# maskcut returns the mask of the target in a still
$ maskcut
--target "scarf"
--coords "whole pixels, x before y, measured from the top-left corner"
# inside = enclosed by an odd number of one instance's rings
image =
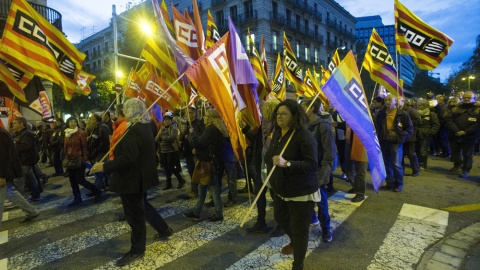
[[[430,108],[426,107],[428,108],[426,108],[422,110],[418,110],[418,112],[419,112],[421,116],[426,116],[430,115]]]
[[[72,135],[78,131],[78,127],[74,128],[76,129],[71,129],[69,128],[65,129],[65,136],[68,138],[72,136]]]

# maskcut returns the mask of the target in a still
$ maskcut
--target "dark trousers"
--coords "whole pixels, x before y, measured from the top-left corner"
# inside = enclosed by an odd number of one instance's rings
[[[303,265],[308,245],[310,223],[315,203],[312,201],[303,202],[287,201],[282,200],[279,196],[275,196],[274,201],[274,216],[276,221],[289,237],[294,250],[294,260],[292,269],[303,269]]]
[[[64,173],[62,165],[61,155],[61,151],[60,149],[57,149],[53,150],[53,165],[55,170],[55,174],[59,175],[63,175]]]
[[[461,167],[462,171],[466,172],[470,172],[470,171],[472,167],[473,159],[473,155],[475,144],[473,140],[473,138],[471,142],[464,142],[450,141],[452,159],[453,159],[455,168],[456,167]],[[463,155],[463,159],[462,161],[462,156],[460,155]]]
[[[266,186],[263,190],[257,201],[257,209],[258,213],[257,218],[257,222],[265,222],[266,212],[266,204],[267,206],[266,193],[268,189],[272,198],[276,198],[275,197],[273,189],[270,189]],[[261,188],[263,184],[261,177],[261,172],[259,171],[252,171],[254,170],[250,171],[255,173],[250,176],[254,179],[255,196],[256,195],[257,195]]]
[[[96,186],[89,182],[85,180],[85,167],[82,163],[82,167],[78,169],[67,169],[72,190],[74,197],[74,199],[81,199],[81,195],[79,187],[79,184],[88,189],[92,192],[99,192],[99,190]]]
[[[448,139],[447,130],[445,129],[440,129],[434,137],[435,143],[442,151],[444,155],[448,155],[450,153],[450,149]]]
[[[179,153],[177,150],[176,152],[166,153],[162,153],[160,154],[161,158],[160,158],[162,166],[165,170],[166,175],[166,179],[167,185],[172,185],[171,177],[173,173],[174,174],[179,182],[183,182],[184,180],[182,176],[176,167],[177,167],[177,162],[179,162]]]
[[[368,164],[367,162],[358,161],[350,159],[351,153],[351,144],[347,144],[346,147],[347,151],[346,152],[346,172],[347,178],[351,184],[353,188],[355,194],[364,195],[365,193],[366,185],[365,183],[366,171]]]
[[[195,159],[193,155],[185,155],[186,163],[188,172],[190,176],[190,178],[192,178],[195,166]],[[195,194],[198,194],[198,184],[196,183],[191,182],[191,192]]]
[[[346,144],[345,140],[336,140],[337,150],[337,156],[341,167],[342,173],[346,173],[346,161],[345,146]]]
[[[322,230],[329,230],[330,228],[330,219],[328,201],[328,197],[325,184],[321,185],[320,184],[321,201],[317,202],[318,210],[318,217]]]
[[[410,162],[411,167],[412,169],[412,173],[417,173],[421,170],[420,169],[417,156],[415,149],[416,149],[416,145],[415,147],[416,142],[414,141],[408,141],[404,143],[404,145],[405,151]],[[405,169],[404,162],[404,158],[402,155],[402,167],[404,167]]]
[[[426,169],[427,167],[427,165],[429,150],[431,139],[432,139],[431,136],[429,136],[419,139],[418,144],[419,149],[418,154],[418,159],[419,165]]]
[[[403,179],[404,175],[403,168],[401,162],[403,155],[403,144],[396,144],[386,143],[381,145],[382,153],[385,165],[386,175],[385,181],[389,187],[393,188],[397,187],[402,188],[403,186]]]

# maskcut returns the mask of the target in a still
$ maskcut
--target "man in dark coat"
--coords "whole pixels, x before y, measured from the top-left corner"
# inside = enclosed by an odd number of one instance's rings
[[[99,162],[105,155],[108,152],[110,144],[109,133],[109,128],[106,124],[102,123],[102,117],[98,114],[94,114],[90,117],[88,125],[93,126],[93,130],[92,134],[88,138],[88,147],[89,159],[93,162]],[[103,173],[96,173],[95,176],[95,186],[100,189],[104,189],[108,184],[109,176]],[[89,193],[87,196],[94,195]],[[105,177],[105,182],[103,181]]]
[[[34,167],[39,160],[36,144],[36,136],[31,130],[27,128],[27,120],[23,117],[19,117],[13,120],[13,127],[16,132],[14,140],[17,150],[19,155],[24,177],[20,179],[15,179],[18,183],[16,183],[16,187],[19,192],[23,192],[23,188],[26,183],[30,189],[31,195],[28,201],[37,201],[41,200],[41,185],[35,176],[33,172]]]
[[[419,176],[420,168],[418,158],[416,151],[416,146],[418,130],[421,123],[421,117],[418,111],[414,107],[404,105],[405,101],[405,97],[400,97],[400,108],[408,113],[409,116],[413,125],[413,132],[411,136],[407,140],[404,144],[404,150],[410,162],[410,167],[411,165],[412,172],[411,176],[415,177]],[[404,166],[404,162],[402,157],[402,166]]]
[[[116,264],[118,266],[123,266],[143,257],[146,247],[146,228],[145,219],[158,233],[154,238],[162,238],[170,236],[173,232],[168,226],[152,205],[146,200],[146,191],[159,183],[156,166],[154,137],[149,124],[150,117],[147,113],[138,123],[133,124],[138,117],[142,114],[145,109],[145,104],[141,101],[137,99],[130,99],[124,104],[125,110],[125,115],[129,128],[126,132],[124,137],[118,144],[115,149],[113,160],[103,163],[97,163],[92,167],[91,171],[95,173],[103,171],[111,174],[111,179],[110,190],[118,194],[121,198],[125,216],[132,230],[130,251],[123,256]]]
[[[3,149],[0,152],[0,227],[2,222],[4,202],[6,194],[9,198],[9,200],[18,206],[26,214],[26,218],[20,221],[22,223],[28,222],[39,216],[39,213],[27,202],[23,196],[15,187],[13,180],[16,179],[22,179],[23,175],[23,172],[19,156],[12,137],[8,131],[0,127],[0,149]]]
[[[434,138],[437,149],[440,148],[442,153],[440,157],[446,157],[450,156],[450,148],[449,148],[445,117],[447,112],[446,97],[442,95],[438,95],[437,98],[438,105],[435,108],[435,112],[437,115],[438,119],[440,123],[440,127],[438,131],[435,135]]]

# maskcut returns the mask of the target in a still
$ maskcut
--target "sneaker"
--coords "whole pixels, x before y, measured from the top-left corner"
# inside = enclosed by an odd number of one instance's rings
[[[31,222],[31,221],[39,216],[39,213],[37,213],[35,215],[28,217],[26,217],[22,220],[18,222],[20,223],[26,223]]]
[[[70,203],[68,205],[69,207],[77,205],[83,202],[82,201],[81,199],[76,199],[74,200]]]
[[[452,167],[449,171],[453,173],[456,173],[461,171],[461,168],[459,167],[453,166],[455,167]]]
[[[230,207],[236,204],[236,201],[232,200],[228,200],[224,205],[225,209],[226,208]]]
[[[345,179],[347,179],[347,177],[345,173],[343,173],[340,177],[340,178]]]
[[[223,221],[224,219],[224,217],[222,216],[220,217],[215,214],[213,215],[207,219],[212,222]]]
[[[95,193],[94,192],[90,192],[86,194],[85,195],[85,196],[90,198],[91,197],[95,196]]]
[[[41,197],[35,198],[31,196],[25,200],[29,201],[27,202],[36,202],[41,200],[43,198]]]
[[[319,221],[317,215],[313,215],[312,218],[311,225],[314,226],[318,225],[319,223]]]
[[[102,194],[102,192],[103,191],[99,190],[95,193],[94,197],[95,195],[94,199],[94,203],[100,202]]]
[[[161,190],[168,190],[173,188],[174,187],[170,184],[168,184]]]
[[[392,190],[396,187],[389,186],[388,185],[380,187],[381,190]]]
[[[153,239],[158,241],[159,240],[166,238],[167,238],[172,235],[173,235],[173,231],[170,227],[164,232],[158,233],[154,235]]]
[[[467,178],[469,174],[470,173],[466,171],[462,171],[462,173],[458,176],[462,178]]]
[[[403,187],[396,187],[396,189],[395,187],[393,191],[396,192],[401,192]]]
[[[134,254],[130,252],[128,252],[121,258],[116,262],[116,266],[120,266],[119,267],[127,265],[135,261],[144,257],[144,253],[138,254]]]
[[[183,217],[184,215],[187,219],[188,218],[196,220],[200,220],[200,216],[195,214],[193,211],[189,211],[191,212],[183,213]]]
[[[322,228],[322,241],[324,242],[328,242],[332,241],[333,237],[332,231],[331,228]]]
[[[180,181],[177,187],[177,189],[179,189],[183,188],[186,182],[187,181],[184,180]]]
[[[12,209],[17,207],[17,205],[12,202],[8,201],[5,201],[4,205],[4,209],[7,210]]]
[[[352,201],[350,202],[354,202],[355,203],[363,201],[365,198],[365,196],[360,194],[356,194],[356,196],[350,200]]]
[[[292,245],[290,244],[292,243],[290,243],[286,245],[281,249],[281,253],[285,255],[288,255],[293,254],[294,250]]]
[[[267,231],[267,227],[265,221],[261,222],[256,222],[253,227],[246,229],[247,233],[266,233]]]
[[[416,173],[412,172],[413,173],[408,176],[414,177],[418,177],[419,176],[419,172],[414,172]],[[421,169],[422,171],[422,168]]]

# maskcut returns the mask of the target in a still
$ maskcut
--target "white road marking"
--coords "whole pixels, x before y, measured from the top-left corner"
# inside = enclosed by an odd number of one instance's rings
[[[395,223],[386,236],[383,243],[380,247],[371,263],[367,269],[375,270],[392,269],[413,269],[420,259],[426,248],[440,239],[444,236],[448,222],[449,212],[415,205],[404,204]]]
[[[0,234],[0,244],[3,244],[8,242],[8,230],[4,230],[6,231],[1,231]],[[1,267],[0,269],[2,269]]]

